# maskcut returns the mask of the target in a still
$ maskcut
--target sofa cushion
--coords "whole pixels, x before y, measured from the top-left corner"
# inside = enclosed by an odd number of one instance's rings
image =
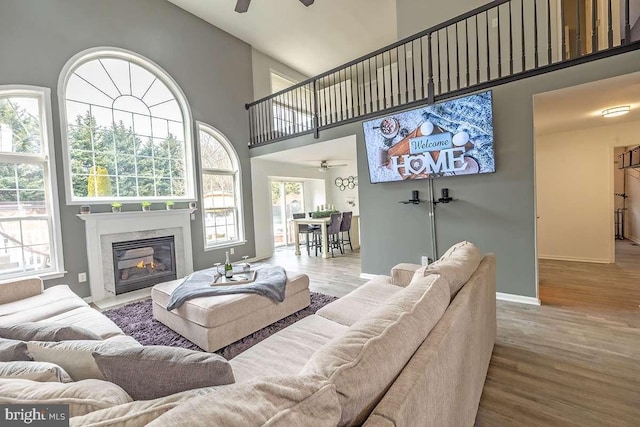
[[[105,379],[96,362],[93,356],[93,352],[109,351],[110,349],[119,348],[142,347],[136,342],[123,342],[108,340],[104,341],[86,340],[71,340],[73,341],[49,342],[42,342],[32,341],[27,344],[29,353],[34,360],[38,361],[54,363],[63,367],[75,381],[86,379],[96,379],[103,380]]]
[[[126,403],[131,402],[131,398],[126,392],[116,385],[108,382],[97,380],[85,380],[67,383],[49,382],[40,382],[18,379],[0,379],[0,404],[64,404],[69,405],[69,412],[71,417],[83,415],[93,411]]]
[[[27,361],[32,360],[27,351],[27,344],[23,341],[0,338],[0,362],[17,361]]]
[[[46,289],[40,294],[5,304],[0,304],[0,325],[14,325],[29,322],[37,322],[79,307],[89,307],[87,303],[70,289],[67,285],[58,285]]]
[[[228,361],[219,355],[180,348],[161,346],[147,346],[107,350],[103,352],[94,352],[93,356],[105,379],[119,385],[136,400],[154,399],[190,389],[211,386],[229,384],[234,382],[234,377]]]
[[[282,376],[265,378],[218,388],[208,395],[194,398],[176,407],[150,423],[148,427],[171,426],[184,426],[205,425],[231,427],[277,426],[288,427],[335,427],[340,418],[340,407],[335,391],[335,387],[324,378],[316,376]]]
[[[47,322],[29,322],[26,323],[8,326],[0,326],[0,337],[17,340],[28,341],[54,341],[77,340],[101,340],[101,337],[90,331],[81,327]]]
[[[23,361],[13,361],[11,362],[0,362],[0,378],[6,378],[23,379],[42,382],[71,382],[72,380],[65,370],[59,366],[52,363],[45,362]]]
[[[110,338],[119,335],[123,335],[123,331],[111,320],[97,310],[88,306],[83,306],[66,311],[44,319],[43,321],[63,324],[68,325],[80,326],[91,331],[102,339]]]
[[[472,243],[464,241],[450,247],[439,260],[427,266],[424,271],[424,275],[435,274],[440,274],[449,281],[451,297],[452,299],[462,287],[469,279],[480,263],[482,259],[482,255],[479,249]]]
[[[289,375],[294,375],[299,373],[314,353],[333,338],[347,330],[345,326],[316,315],[311,315],[272,335],[230,360],[236,382],[242,382],[259,377]]]
[[[365,315],[402,289],[402,287],[391,285],[389,277],[385,276],[378,276],[359,287],[345,296],[333,302],[318,310],[316,314],[323,317],[346,326],[350,326]]]
[[[95,411],[82,416],[74,417],[70,419],[70,427],[88,427],[92,426],[109,427],[143,427],[161,415],[177,406],[183,402],[192,398],[210,393],[216,388],[214,387],[208,387],[181,392],[164,397],[151,400],[137,401],[132,402]]]
[[[444,313],[450,300],[448,283],[437,275],[430,275],[423,281],[412,283],[393,296],[382,305],[354,324],[342,335],[334,339],[314,354],[302,371],[301,374],[317,374],[328,378],[336,387],[342,409],[341,425],[361,424],[366,417]]]

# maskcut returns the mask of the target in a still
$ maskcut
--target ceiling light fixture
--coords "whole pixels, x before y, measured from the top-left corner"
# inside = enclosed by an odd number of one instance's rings
[[[619,106],[610,108],[603,110],[602,111],[602,117],[607,118],[615,117],[620,116],[626,114],[630,112],[630,106],[626,105],[628,106]]]

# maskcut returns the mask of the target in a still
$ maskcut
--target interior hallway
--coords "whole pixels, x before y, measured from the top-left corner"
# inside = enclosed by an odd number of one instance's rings
[[[543,305],[562,307],[569,307],[573,309],[606,312],[614,310],[634,313],[640,318],[640,246],[629,240],[616,240],[616,264],[604,264],[577,262],[549,260],[539,260],[539,295]]]

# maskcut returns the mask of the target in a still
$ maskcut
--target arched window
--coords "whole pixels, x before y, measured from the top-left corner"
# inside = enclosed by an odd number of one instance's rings
[[[69,61],[61,74],[59,88],[65,153],[68,203],[94,203],[115,201],[166,200],[194,199],[192,142],[190,112],[182,91],[166,72],[150,61],[134,53],[114,48],[84,51]]]
[[[214,128],[202,123],[198,123],[198,133],[202,171],[202,203],[204,218],[205,249],[231,245],[243,242],[243,234],[240,173],[238,156],[233,147],[226,137]]]

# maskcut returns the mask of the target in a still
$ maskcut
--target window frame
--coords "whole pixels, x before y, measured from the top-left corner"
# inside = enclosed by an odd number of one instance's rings
[[[204,251],[209,251],[238,246],[243,245],[247,242],[245,239],[245,230],[243,202],[242,177],[242,173],[239,156],[235,148],[227,137],[221,132],[212,126],[200,121],[196,121],[198,154],[200,161],[200,193],[202,220],[203,241]],[[237,236],[235,240],[213,245],[208,245],[206,235],[206,216],[204,200],[204,174],[234,176],[234,181]],[[208,133],[211,136],[226,150],[229,156],[233,170],[204,168],[203,164],[202,147],[200,137],[200,132]]]
[[[20,96],[38,98],[40,107],[40,123],[42,143],[42,155],[23,153],[0,153],[0,161],[5,160],[10,163],[21,164],[41,164],[43,168],[43,176],[45,188],[45,201],[48,213],[50,251],[52,260],[50,268],[33,271],[25,271],[6,275],[0,274],[0,280],[11,279],[36,275],[46,280],[64,277],[66,273],[64,266],[61,225],[57,181],[55,154],[55,146],[53,132],[53,121],[51,97],[51,92],[50,88],[28,85],[0,85],[0,97],[16,97]],[[23,217],[11,217],[14,219]]]
[[[58,100],[60,115],[60,126],[61,130],[66,200],[66,205],[108,205],[114,202],[131,203],[138,203],[144,201],[152,201],[157,202],[170,200],[177,201],[196,201],[196,187],[195,156],[192,113],[184,92],[170,74],[153,61],[137,53],[124,49],[113,47],[96,47],[79,52],[67,61],[60,74],[58,82]],[[89,61],[106,58],[125,60],[133,63],[147,70],[168,87],[182,111],[184,131],[185,161],[185,196],[165,196],[105,197],[81,198],[74,195],[71,168],[71,153],[68,140],[68,121],[66,105],[66,97],[67,83],[77,68]]]

